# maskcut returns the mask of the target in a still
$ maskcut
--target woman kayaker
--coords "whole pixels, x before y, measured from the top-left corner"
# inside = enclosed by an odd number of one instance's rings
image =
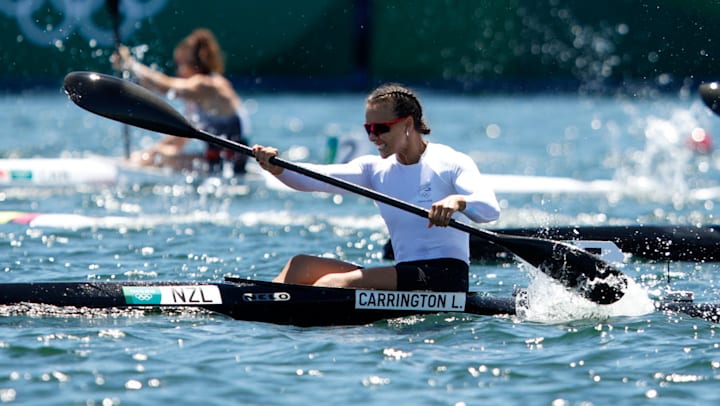
[[[370,142],[374,144],[379,154],[362,156],[344,164],[319,165],[303,164],[308,169],[351,182],[428,209],[428,220],[379,202],[378,208],[388,228],[395,255],[395,265],[368,268],[335,259],[300,254],[290,259],[274,281],[278,282],[324,286],[399,290],[467,291],[469,286],[469,237],[467,233],[447,226],[455,213],[460,212],[475,222],[489,222],[498,218],[500,210],[494,191],[485,183],[476,165],[470,157],[445,145],[429,142],[423,137],[431,132],[424,120],[421,104],[415,94],[408,88],[393,83],[378,87],[367,97],[365,107],[365,127]],[[270,158],[278,155],[278,149],[255,144],[252,149],[259,164],[285,184],[297,190],[342,193],[340,189],[270,163]]]
[[[248,143],[244,137],[249,125],[247,114],[241,100],[228,79],[223,76],[224,70],[223,53],[214,35],[208,29],[200,28],[195,30],[178,44],[173,52],[177,76],[172,78],[137,61],[126,46],[121,46],[111,59],[115,68],[132,73],[141,85],[172,97],[178,97],[184,100],[186,107],[186,116],[197,128],[244,144]],[[135,162],[145,165],[168,166],[178,169],[187,169],[193,159],[203,158],[211,172],[220,171],[224,160],[232,162],[235,174],[245,173],[246,155],[236,154],[209,144],[205,145],[205,150],[192,154],[182,153],[190,139],[168,135],[147,150],[134,154],[132,158]]]

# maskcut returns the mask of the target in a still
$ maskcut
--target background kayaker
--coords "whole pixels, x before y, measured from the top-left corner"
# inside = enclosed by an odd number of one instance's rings
[[[476,222],[488,222],[498,219],[500,209],[494,192],[485,182],[476,165],[470,157],[445,145],[429,142],[422,136],[431,133],[424,120],[421,104],[415,94],[408,88],[393,83],[376,88],[366,99],[365,128],[379,155],[365,155],[343,164],[318,165],[304,164],[308,169],[351,182],[428,209],[428,220],[379,202],[378,208],[388,228],[395,254],[396,265],[367,268],[339,260],[306,255],[297,255],[290,259],[274,281],[279,282],[325,286],[400,290],[467,291],[469,286],[469,237],[467,233],[447,226],[452,216],[458,211]],[[253,151],[259,164],[285,184],[297,190],[342,193],[341,189],[271,164],[268,159],[278,154],[278,149],[255,144]]]
[[[228,79],[223,76],[224,70],[223,53],[214,35],[207,29],[199,28],[183,39],[174,49],[174,58],[177,76],[171,77],[142,64],[133,57],[127,47],[121,45],[111,59],[115,69],[128,71],[134,75],[142,86],[166,94],[169,98],[178,97],[185,101],[187,118],[199,129],[245,144],[248,143],[244,136],[249,126],[249,120],[241,100]],[[189,139],[167,135],[149,149],[135,153],[130,159],[143,165],[168,166],[178,169],[192,168],[192,159],[203,158],[208,163],[210,172],[218,172],[222,167],[223,160],[231,160],[235,174],[244,173],[247,157],[207,144],[204,151],[194,153],[182,153]]]

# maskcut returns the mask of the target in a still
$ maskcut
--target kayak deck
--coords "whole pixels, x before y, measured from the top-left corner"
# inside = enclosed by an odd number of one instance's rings
[[[144,282],[49,282],[0,284],[0,305],[24,303],[39,303],[56,306],[67,306],[93,308],[164,307],[195,307],[226,315],[238,320],[254,321],[303,326],[362,325],[385,319],[443,312],[458,312],[482,315],[515,315],[515,299],[489,297],[477,293],[405,292],[393,292],[305,286],[231,278],[222,283]]]

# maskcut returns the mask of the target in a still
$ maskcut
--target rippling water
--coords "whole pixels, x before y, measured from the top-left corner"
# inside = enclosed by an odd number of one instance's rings
[[[694,290],[698,301],[718,301],[717,263],[655,264],[629,261],[622,269],[641,286],[608,314],[583,305],[516,264],[472,264],[471,289],[508,297],[516,287],[530,287],[536,294],[536,305],[526,318],[433,315],[380,322],[365,327],[302,328],[238,321],[205,312],[72,311],[34,306],[15,306],[0,310],[0,400],[22,404],[207,404],[388,403],[415,404],[708,404],[718,401],[720,350],[715,325],[686,317],[647,312],[646,297],[668,287]],[[0,190],[0,210],[79,214],[99,219],[93,224],[76,227],[30,227],[9,223],[0,227],[1,282],[85,280],[169,280],[220,281],[225,275],[270,280],[290,256],[297,253],[325,254],[365,264],[380,264],[387,235],[372,203],[361,197],[291,193],[255,182],[245,194],[198,188],[192,185],[30,190],[14,188]],[[505,211],[495,227],[559,224],[715,223],[719,157],[695,154],[685,146],[687,134],[696,126],[720,134],[720,121],[704,108],[696,95],[666,95],[651,99],[579,98],[567,95],[505,96],[463,96],[420,91],[433,133],[430,138],[470,153],[484,173],[565,176],[583,180],[612,179],[620,186],[610,194],[499,194]],[[2,157],[121,155],[121,126],[78,109],[59,92],[0,97]],[[360,132],[364,94],[328,95],[262,94],[248,98],[254,110],[252,141],[279,146],[295,160],[323,161],[328,136]],[[155,135],[133,130],[133,145],[147,144]]]

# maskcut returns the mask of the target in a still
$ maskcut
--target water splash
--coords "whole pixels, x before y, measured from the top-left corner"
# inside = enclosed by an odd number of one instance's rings
[[[518,315],[525,320],[536,322],[556,324],[579,320],[597,319],[602,320],[619,316],[639,316],[652,313],[655,309],[653,301],[649,297],[647,291],[641,286],[629,279],[626,292],[622,299],[610,305],[599,305],[589,301],[569,291],[561,284],[535,269],[528,267],[529,283],[523,294],[523,306],[518,308]]]
[[[622,159],[614,176],[614,180],[622,186],[622,194],[631,194],[647,200],[672,202],[675,207],[680,207],[688,200],[693,198],[692,188],[696,182],[694,175],[700,174],[705,170],[693,152],[686,144],[688,137],[695,129],[703,127],[696,113],[691,110],[674,110],[667,119],[652,115],[643,118],[639,127],[643,129],[645,143],[643,149],[628,152]]]

